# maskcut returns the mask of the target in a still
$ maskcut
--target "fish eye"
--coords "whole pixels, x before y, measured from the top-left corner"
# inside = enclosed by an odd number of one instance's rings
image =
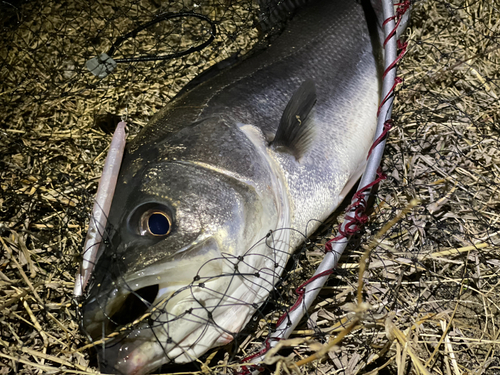
[[[172,222],[170,216],[166,213],[162,211],[158,210],[146,210],[141,217],[139,225],[140,225],[139,231],[141,235],[149,234],[155,236],[161,237],[162,236],[166,236],[170,233],[172,226]]]

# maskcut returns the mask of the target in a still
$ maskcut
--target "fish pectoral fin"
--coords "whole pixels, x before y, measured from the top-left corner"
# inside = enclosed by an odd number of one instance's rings
[[[305,81],[293,95],[287,105],[281,118],[280,123],[273,141],[269,144],[278,151],[283,151],[292,153],[298,161],[304,155],[312,143],[314,135],[314,124],[312,111],[317,99],[314,82],[310,79]]]

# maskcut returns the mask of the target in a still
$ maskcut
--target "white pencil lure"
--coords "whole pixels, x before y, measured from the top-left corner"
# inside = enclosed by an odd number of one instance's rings
[[[75,280],[74,297],[81,297],[91,276],[97,258],[100,245],[104,233],[111,204],[114,194],[125,148],[126,139],[126,135],[125,131],[126,123],[121,121],[117,126],[113,136],[108,154],[106,158],[95,201],[84,246],[83,259]]]

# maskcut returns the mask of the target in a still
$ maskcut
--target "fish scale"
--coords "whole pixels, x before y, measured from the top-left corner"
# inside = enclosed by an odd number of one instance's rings
[[[127,147],[109,217],[111,233],[108,243],[101,249],[83,312],[83,328],[95,340],[137,319],[139,323],[110,340],[100,350],[100,371],[133,374],[145,374],[168,362],[182,363],[194,360],[212,347],[230,342],[264,301],[279,278],[291,253],[305,238],[300,232],[311,232],[335,209],[362,172],[375,129],[379,92],[378,66],[372,44],[379,39],[370,34],[363,7],[353,0],[313,1],[291,21],[283,33],[270,46],[177,97],[155,117]],[[159,214],[169,218],[171,225],[161,233],[148,232],[149,219]],[[149,310],[149,319],[138,319]]]
[[[315,82],[318,97],[315,109],[316,138],[313,146],[300,164],[288,155],[276,154],[275,158],[285,174],[293,210],[292,227],[304,232],[308,221],[312,218],[324,220],[340,202],[338,198],[347,182],[358,177],[364,166],[365,156],[359,149],[365,150],[371,144],[376,125],[376,114],[379,98],[379,82],[377,78],[377,68],[370,35],[360,7],[347,1],[316,3],[308,15],[292,23],[283,36],[264,52],[226,73],[227,77],[221,77],[221,90],[214,95],[211,83],[206,83],[206,103],[198,118],[211,117],[223,113],[232,120],[255,125],[265,134],[275,134],[281,116],[289,98],[307,77]],[[303,239],[300,235],[295,235],[294,246]],[[325,14],[336,15],[326,22]],[[301,47],[290,48],[291,42]],[[225,86],[222,82],[231,82]]]

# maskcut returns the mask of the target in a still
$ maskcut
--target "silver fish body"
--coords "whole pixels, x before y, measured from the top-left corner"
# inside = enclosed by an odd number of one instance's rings
[[[304,238],[298,231],[310,233],[333,212],[362,171],[375,130],[379,93],[378,64],[364,10],[355,0],[314,1],[299,13],[269,48],[256,54],[178,97],[159,113],[127,147],[109,217],[111,232],[108,243],[100,255],[83,309],[83,328],[95,341],[119,330],[99,349],[101,371],[130,374],[147,374],[167,362],[183,363],[194,360],[211,348],[230,342],[265,300],[280,276],[290,255]],[[300,138],[286,137],[284,142],[277,142],[279,122],[293,121],[295,115],[297,123],[293,126],[301,133],[303,126],[310,130]],[[315,96],[305,119],[293,114],[291,101],[301,101],[302,92]],[[285,111],[292,119],[283,120]]]

